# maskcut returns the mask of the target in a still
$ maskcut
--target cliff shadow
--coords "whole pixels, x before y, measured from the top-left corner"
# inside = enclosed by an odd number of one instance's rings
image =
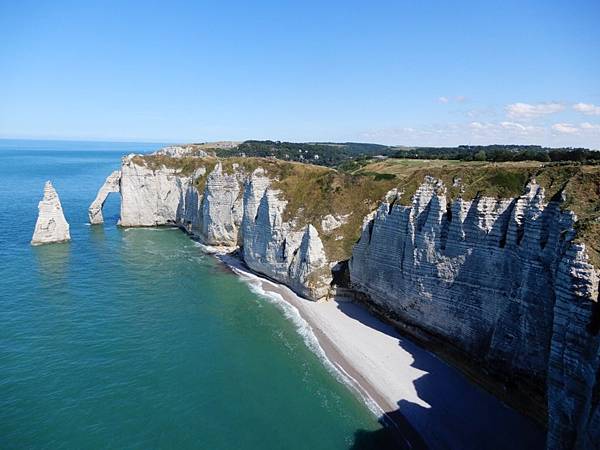
[[[402,339],[401,334],[391,325],[378,318],[376,313],[363,304],[357,301],[342,300],[336,299],[334,300],[337,304],[337,308],[347,316],[352,318],[373,329],[395,338]]]
[[[338,302],[338,309],[372,329],[397,339],[397,345],[410,354],[412,361],[406,368],[406,372],[399,371],[397,376],[411,382],[418,399],[419,404],[402,397],[397,399],[397,408],[381,418],[383,428],[375,431],[359,430],[355,432],[352,449],[389,448],[416,448],[483,449],[542,449],[545,445],[545,431],[531,419],[505,406],[502,402],[470,380],[460,371],[401,335],[390,325],[384,323],[372,315],[363,305],[349,302]],[[422,374],[415,378],[414,369],[418,369]],[[398,440],[399,433],[405,441]]]
[[[357,430],[354,434],[354,438],[350,450],[415,450],[428,449],[425,443],[415,430],[411,428],[402,414],[398,409],[387,413],[378,420],[383,427],[374,431],[366,430]],[[406,425],[401,424],[406,423]]]

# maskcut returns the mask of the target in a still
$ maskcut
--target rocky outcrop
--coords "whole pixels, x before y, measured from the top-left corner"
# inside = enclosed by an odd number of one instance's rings
[[[346,223],[349,215],[341,216],[334,216],[331,214],[326,214],[321,221],[321,227],[324,232],[328,233],[340,227]]]
[[[246,184],[244,192],[244,212],[242,225],[243,235],[243,258],[247,265],[255,271],[286,284],[303,296],[315,299],[325,297],[328,293],[331,280],[331,273],[321,240],[316,229],[310,223],[299,230],[295,223],[283,221],[283,214],[287,202],[281,198],[281,192],[270,188],[270,181],[261,170],[256,170]]]
[[[235,166],[232,174],[223,173],[222,166],[219,162],[214,169],[208,176],[204,192],[201,212],[200,233],[205,242],[212,245],[223,245],[236,246],[238,242],[238,233],[243,214],[242,195],[243,174]]]
[[[134,160],[134,155],[123,158],[120,182],[120,190],[122,199],[120,226],[133,226],[177,225],[196,236],[205,244],[235,248],[241,247],[244,260],[249,267],[258,272],[285,284],[307,298],[318,299],[327,296],[331,281],[329,265],[318,231],[311,225],[302,225],[283,219],[286,203],[281,197],[280,192],[270,187],[271,182],[262,169],[249,173],[234,165],[232,173],[226,173],[219,162],[207,173],[207,168],[199,168],[191,175],[183,175],[176,169],[164,167],[153,169]],[[204,181],[202,192],[198,191],[199,180]]]
[[[91,224],[99,224],[103,223],[102,208],[107,198],[110,193],[116,193],[120,192],[120,187],[121,171],[113,171],[106,179],[104,183],[98,192],[96,197],[88,209],[88,216]]]
[[[549,419],[548,448],[586,448],[600,443],[594,424],[600,419],[597,412],[598,338],[589,329],[600,317],[597,307],[598,273],[587,261],[584,246],[575,242],[575,215],[561,209],[558,201],[546,201],[543,189],[532,180],[523,196],[514,199],[476,198],[471,201],[447,199],[445,186],[429,176],[416,192],[409,206],[401,205],[399,192],[391,192],[372,218],[366,222],[349,264],[352,287],[369,295],[372,301],[401,321],[452,344],[488,369],[511,377],[522,376],[547,387]]]
[[[162,148],[152,154],[173,157],[205,157],[209,155],[204,151],[199,149],[192,145],[175,145],[173,146],[169,146]]]
[[[46,181],[44,188],[44,194],[43,198],[38,205],[38,216],[31,242],[32,245],[37,245],[69,241],[70,237],[69,225],[65,218],[59,197],[50,181]]]
[[[120,185],[121,201],[120,225],[128,227],[135,226],[152,226],[172,224],[177,224],[177,216],[185,197],[185,193],[192,180],[190,176],[180,176],[176,169],[163,167],[158,170],[154,170],[144,165],[137,164],[134,160],[135,154],[123,158],[121,169],[121,181]]]

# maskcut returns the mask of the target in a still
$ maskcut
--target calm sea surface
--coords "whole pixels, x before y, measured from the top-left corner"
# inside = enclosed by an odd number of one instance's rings
[[[113,193],[105,207],[105,226],[90,227],[87,223],[87,208],[105,177],[118,166],[121,155],[157,149],[158,144],[136,144],[12,141],[0,140],[0,449],[34,448],[61,449],[347,449],[355,445],[355,436],[378,435],[379,424],[362,403],[326,369],[278,307],[254,293],[177,229],[118,229],[119,197]],[[54,182],[71,229],[72,243],[33,247],[29,245],[45,180]],[[356,447],[368,447],[368,439]]]

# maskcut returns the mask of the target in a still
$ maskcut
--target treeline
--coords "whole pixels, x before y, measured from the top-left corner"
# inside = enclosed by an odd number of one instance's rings
[[[396,151],[391,157],[398,158],[423,159],[441,159],[471,161],[485,161],[500,162],[533,160],[534,161],[549,162],[572,161],[581,162],[596,161],[600,160],[600,152],[583,148],[551,148],[534,145],[502,145],[472,146],[462,145],[457,147],[420,147]]]
[[[283,160],[303,162],[333,167],[354,159],[382,154],[387,156],[392,154],[397,150],[384,145],[360,143],[298,143],[275,141],[266,141],[248,140],[233,148],[216,150],[217,154],[222,157],[239,156],[271,157]]]
[[[343,143],[322,142],[318,143],[292,143],[294,142],[248,140],[232,148],[215,148],[215,153],[222,157],[240,156],[257,157],[269,157],[282,160],[302,162],[350,170],[365,164],[369,158],[380,155],[396,158],[461,160],[466,161],[484,161],[499,162],[532,160],[544,162],[557,162],[566,161],[585,162],[600,161],[600,152],[582,148],[552,148],[535,145],[463,145],[455,147],[395,147],[376,144],[347,142]]]

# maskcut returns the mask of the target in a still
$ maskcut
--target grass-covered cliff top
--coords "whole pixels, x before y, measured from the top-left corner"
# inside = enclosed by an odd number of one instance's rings
[[[579,238],[587,244],[594,265],[600,268],[600,172],[600,166],[569,164],[550,164],[531,161],[498,163],[433,160],[390,159],[351,166],[346,170],[337,170],[326,167],[269,158],[230,157],[221,159],[225,173],[232,173],[234,163],[247,175],[261,166],[274,181],[273,187],[280,189],[284,198],[288,201],[284,219],[295,219],[299,228],[310,222],[319,230],[330,260],[343,260],[350,256],[352,247],[358,238],[364,217],[376,208],[386,192],[397,186],[403,193],[400,203],[410,205],[412,195],[428,174],[444,181],[450,199],[461,197],[467,201],[479,196],[506,198],[521,195],[528,180],[534,177],[545,189],[547,200],[564,190],[566,194],[565,207],[575,212],[580,220],[577,225]],[[135,156],[134,162],[156,169],[164,166],[175,169],[183,175],[191,175],[198,167],[205,167],[208,175],[220,159],[214,157],[199,158],[195,157],[175,158],[159,155]],[[346,223],[328,233],[323,230],[320,222],[327,214],[346,218]],[[206,179],[206,175],[195,180],[199,190],[203,190]]]
[[[226,141],[188,144],[173,146],[182,149],[190,155],[207,154],[223,158],[236,157],[269,157],[290,162],[296,161],[335,168],[340,168],[357,160],[386,156],[396,158],[440,160],[485,161],[494,162],[535,160],[544,162],[555,161],[600,161],[600,152],[582,148],[551,148],[534,145],[489,145],[481,146],[463,145],[455,147],[416,147],[392,146],[369,143],[343,142],[339,143],[329,142],[292,142],[265,140],[248,140],[243,142]]]
[[[397,187],[404,192],[401,200],[401,204],[410,204],[412,196],[426,175],[430,175],[442,180],[448,191],[448,196],[452,199],[460,197],[466,200],[471,200],[477,196],[487,196],[499,198],[515,197],[521,195],[527,182],[533,178],[544,188],[547,200],[554,198],[564,191],[566,200],[561,206],[572,211],[578,216],[578,239],[586,243],[592,261],[596,267],[600,269],[600,165],[587,165],[572,163],[543,163],[532,161],[496,163],[484,162],[470,162],[439,160],[410,160],[388,159],[363,166],[353,173],[360,174],[385,174],[396,177]]]
[[[133,158],[133,162],[155,170],[165,167],[177,170],[182,175],[191,176],[198,168],[203,167],[207,169],[206,175],[196,178],[195,183],[199,191],[203,190],[208,175],[220,160],[225,173],[233,173],[235,163],[239,170],[249,175],[257,168],[262,168],[273,181],[272,186],[282,191],[282,196],[288,202],[284,215],[284,220],[296,219],[296,223],[299,229],[309,223],[313,224],[319,232],[324,243],[328,257],[332,260],[343,260],[349,258],[353,245],[359,237],[363,218],[378,206],[380,200],[395,184],[395,178],[376,174],[352,174],[325,167],[295,162],[288,162],[270,158],[234,157],[219,159],[212,157],[199,158],[195,157],[174,158],[162,155],[138,155]],[[320,222],[327,214],[346,217],[343,225],[329,233],[324,233]]]

